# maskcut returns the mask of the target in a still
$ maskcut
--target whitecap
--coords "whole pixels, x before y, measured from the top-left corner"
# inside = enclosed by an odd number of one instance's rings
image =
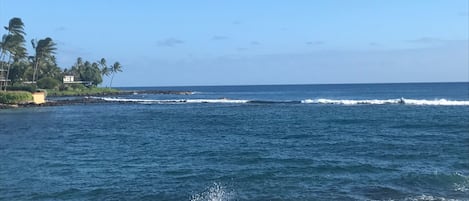
[[[233,193],[229,191],[226,190],[226,188],[218,183],[215,183],[203,192],[193,195],[190,200],[193,201],[228,201],[232,199]]]
[[[224,98],[220,99],[171,99],[167,100],[165,99],[161,100],[153,99],[138,99],[118,98],[113,98],[103,97],[102,100],[112,102],[132,102],[148,104],[155,103],[227,103],[238,104],[247,103],[250,101],[248,100],[244,100],[228,99]]]
[[[426,100],[408,99],[404,99],[404,103],[406,104],[415,105],[433,105],[452,106],[465,106],[469,105],[469,101],[461,101],[442,99],[430,100]]]
[[[372,105],[395,104],[418,105],[424,105],[447,106],[464,106],[469,105],[469,101],[448,100],[444,99],[427,100],[423,99],[407,99],[402,98],[398,99],[366,99],[362,100],[342,99],[306,99],[301,101],[301,103],[312,104],[330,104],[351,105],[368,104]]]
[[[222,98],[224,99],[187,99],[186,102],[189,103],[236,103],[238,104],[247,103],[250,101],[248,100],[240,100],[228,99]]]

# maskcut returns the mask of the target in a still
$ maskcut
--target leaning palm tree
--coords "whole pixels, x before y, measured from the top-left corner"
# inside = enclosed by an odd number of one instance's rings
[[[98,61],[98,62],[101,67],[100,71],[102,76],[106,76],[106,77],[110,75],[111,73],[110,69],[107,66],[106,61],[103,57],[102,59]]]
[[[2,91],[4,83],[6,86],[6,82],[2,79],[6,79],[7,81],[7,77],[3,77],[6,76],[3,74],[4,70],[4,65],[6,62],[4,61],[5,57],[8,53],[8,34],[7,36],[6,34],[2,36],[2,40],[0,42],[0,64],[1,62],[0,69],[0,91],[1,89]]]
[[[2,40],[0,43],[0,59],[3,59],[7,52],[11,52],[12,49],[16,49],[15,53],[16,52],[17,52],[16,56],[18,56],[23,55],[20,53],[26,52],[26,48],[24,46],[24,38],[25,34],[24,29],[24,24],[20,18],[12,18],[9,22],[8,26],[5,26],[4,29],[8,31],[8,34],[3,35]]]
[[[4,37],[4,41],[2,41],[2,52],[8,53],[8,59],[6,63],[7,67],[6,73],[6,77],[4,78],[8,79],[9,77],[10,69],[12,64],[12,60],[16,61],[15,62],[19,61],[19,59],[26,57],[26,49],[24,46],[24,41],[25,43],[23,36],[19,35],[11,35],[11,34]],[[4,69],[4,66],[5,62],[2,62],[2,67],[0,68]],[[4,90],[6,90],[7,84],[5,81],[5,85]]]
[[[120,72],[122,72],[122,67],[119,62],[115,62],[114,64],[110,66],[110,70],[112,75],[110,85],[111,88],[112,86],[112,84],[115,73]]]
[[[20,18],[15,17],[15,18],[10,19],[8,26],[3,27],[11,34],[16,35],[20,35],[24,36],[25,35],[24,28],[24,24]]]
[[[51,38],[47,37],[47,38],[37,41],[33,40],[31,41],[32,45],[35,50],[34,63],[34,68],[32,82],[34,83],[38,76],[37,73],[38,68],[41,61],[47,58],[48,58],[52,57],[55,53],[56,47],[56,43],[53,42]]]
[[[8,34],[3,35],[2,40],[0,43],[0,61],[2,61],[2,65],[0,69],[4,69],[4,64],[7,63],[8,69],[6,75],[6,79],[8,79],[11,65],[11,60],[17,61],[22,58],[26,58],[26,49],[24,43],[25,42],[24,37],[25,34],[24,29],[24,24],[20,18],[12,18],[9,22],[8,26],[3,27],[8,31]],[[9,55],[7,62],[4,61],[5,57],[8,53],[8,57]],[[6,91],[6,84],[5,89]]]

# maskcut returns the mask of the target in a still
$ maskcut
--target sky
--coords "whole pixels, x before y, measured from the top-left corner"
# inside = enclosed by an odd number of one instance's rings
[[[207,85],[302,84],[426,82],[446,82],[469,81],[469,0],[316,0],[275,1],[269,0],[199,0],[195,1],[179,0],[168,1],[90,0],[71,1],[67,0],[0,0],[0,25],[6,26],[10,18],[19,17],[24,21],[27,41],[51,37],[57,44],[57,60],[60,67],[69,69],[79,57],[93,62],[105,57],[109,64],[118,61],[122,64],[124,72],[115,75],[113,86],[182,86]],[[109,78],[105,78],[104,85],[109,82]],[[28,43],[31,55],[33,50]]]

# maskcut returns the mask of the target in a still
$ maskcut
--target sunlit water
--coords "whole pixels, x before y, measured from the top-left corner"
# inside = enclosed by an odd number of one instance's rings
[[[0,200],[189,200],[193,201],[256,200],[469,200],[469,83],[441,83],[435,84],[318,85],[159,88],[196,91],[193,95],[156,95],[140,94],[105,98],[109,103],[5,110],[0,110]]]

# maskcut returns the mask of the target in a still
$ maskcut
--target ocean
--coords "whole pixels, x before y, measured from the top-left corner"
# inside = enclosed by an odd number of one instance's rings
[[[105,100],[105,103],[0,110],[0,200],[181,200],[194,201],[271,200],[469,200],[469,83],[358,84],[234,86],[124,88],[130,90],[187,90],[195,92],[189,95],[134,94],[111,97],[90,97]]]

